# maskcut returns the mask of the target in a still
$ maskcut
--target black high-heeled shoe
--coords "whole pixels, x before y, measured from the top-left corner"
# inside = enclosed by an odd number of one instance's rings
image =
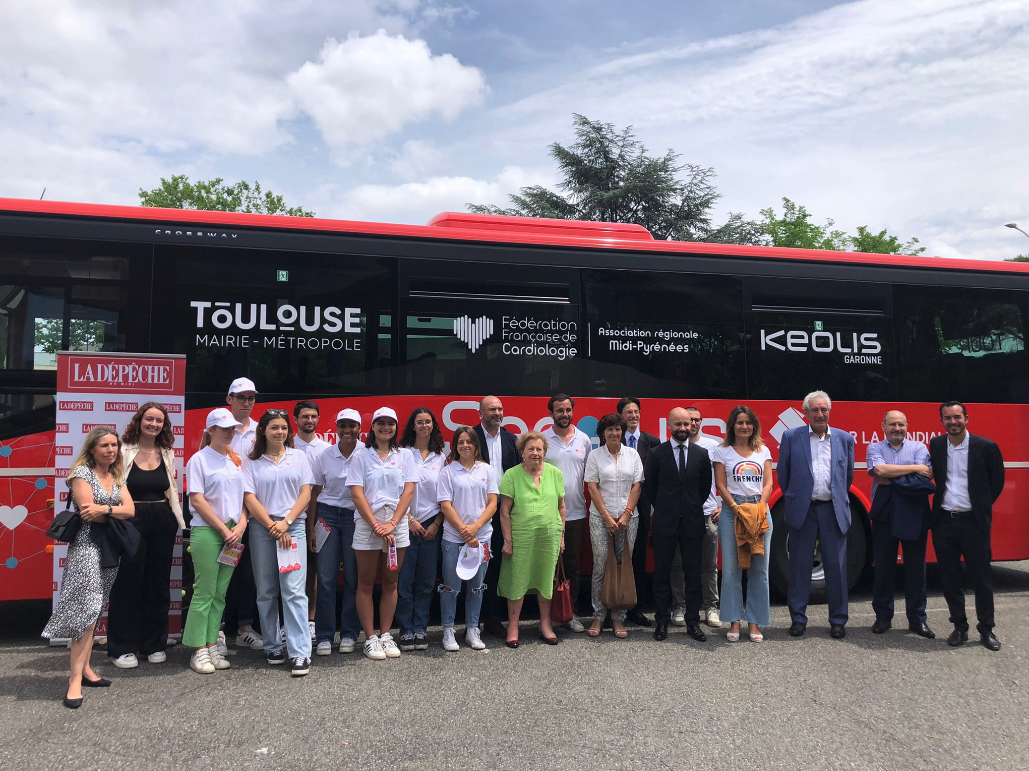
[[[113,682],[100,676],[97,680],[91,680],[83,676],[81,680],[82,687],[101,688],[111,687],[112,683]]]
[[[82,697],[72,699],[66,696],[65,696],[63,700],[64,706],[71,709],[78,709],[82,705],[83,699]]]

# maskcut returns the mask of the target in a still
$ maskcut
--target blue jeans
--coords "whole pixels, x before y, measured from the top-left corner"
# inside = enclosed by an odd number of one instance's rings
[[[439,586],[442,626],[453,627],[455,620],[458,596],[463,581],[457,576],[456,570],[463,543],[456,543],[445,540],[442,543],[443,565],[443,583]],[[478,627],[482,599],[485,588],[484,580],[488,563],[482,563],[476,575],[465,583],[467,587],[465,602],[465,622],[467,628]]]
[[[764,555],[751,555],[751,567],[747,570],[748,582],[746,607],[743,600],[742,579],[743,570],[739,567],[734,529],[735,516],[731,508],[726,505],[722,509],[717,523],[722,557],[722,578],[720,602],[720,613],[723,623],[733,623],[743,621],[765,627],[771,626],[768,572],[768,563],[772,531],[770,516],[768,520],[769,529],[764,536]],[[736,503],[756,503],[760,501],[760,496],[733,496]]]
[[[250,547],[257,594],[257,601],[265,653],[281,650],[278,632],[278,599],[281,593],[284,621],[287,638],[287,651],[290,658],[302,657],[309,658],[312,650],[308,619],[308,600],[306,594],[307,559],[306,538],[306,524],[304,520],[297,520],[290,526],[288,531],[293,540],[301,544],[296,554],[302,569],[279,574],[276,549],[277,541],[272,539],[264,528],[258,524],[251,528]],[[272,518],[277,522],[283,518]]]
[[[401,634],[425,633],[428,624],[431,599],[437,576],[438,555],[440,550],[440,530],[435,539],[429,541],[410,532],[410,544],[406,550],[398,579],[398,598],[395,615],[395,619]]]
[[[323,519],[330,532],[318,555],[317,566],[318,586],[315,617],[316,637],[318,642],[333,641],[336,624],[336,601],[341,560],[343,565],[344,583],[342,589],[341,638],[358,639],[360,626],[356,608],[357,564],[352,544],[355,525],[353,509],[318,503],[317,516]]]

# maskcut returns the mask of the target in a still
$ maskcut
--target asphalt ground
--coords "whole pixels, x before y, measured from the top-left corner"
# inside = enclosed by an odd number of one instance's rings
[[[946,646],[947,612],[934,568],[930,568],[929,623],[941,637],[930,642],[906,632],[899,598],[901,629],[873,636],[869,590],[852,593],[847,638],[830,640],[824,605],[813,607],[806,637],[789,638],[786,607],[773,604],[773,626],[763,643],[727,643],[723,633],[709,631],[708,643],[696,643],[674,626],[667,642],[655,643],[647,630],[631,625],[628,640],[561,632],[556,648],[538,642],[536,622],[522,623],[522,647],[512,651],[487,635],[488,652],[443,652],[438,628],[430,630],[431,649],[378,663],[358,654],[315,658],[310,676],[293,680],[285,668],[267,666],[260,652],[232,651],[233,669],[202,677],[188,669],[188,650],[176,645],[165,664],[118,671],[100,651],[92,654],[95,668],[116,682],[110,689],[86,689],[84,707],[73,712],[60,704],[67,682],[68,653],[62,648],[48,648],[35,637],[46,618],[45,608],[0,608],[0,769],[248,769],[649,769],[697,767],[712,769],[1027,769],[1029,759],[1029,562],[994,565],[1000,653],[992,653],[972,640],[956,650]]]

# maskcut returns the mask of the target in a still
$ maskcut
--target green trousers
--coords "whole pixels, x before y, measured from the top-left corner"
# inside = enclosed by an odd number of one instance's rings
[[[185,646],[197,648],[216,643],[224,609],[227,590],[234,568],[216,561],[224,545],[224,539],[211,526],[192,527],[189,552],[192,558],[195,576],[194,591],[189,608],[182,641]]]

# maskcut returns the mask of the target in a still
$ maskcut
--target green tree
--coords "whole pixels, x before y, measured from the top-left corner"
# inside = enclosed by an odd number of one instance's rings
[[[69,326],[69,343],[68,350],[77,351],[97,351],[102,350],[105,333],[105,326],[102,321],[83,319],[71,319]],[[62,332],[63,320],[58,318],[36,319],[34,343],[35,347],[48,354],[54,354],[63,349],[62,344]]]
[[[844,232],[833,228],[835,222],[828,218],[823,226],[812,221],[812,216],[803,205],[798,205],[785,196],[782,200],[783,212],[780,217],[773,207],[761,210],[762,219],[760,227],[769,240],[769,245],[777,247],[834,250],[845,250],[848,246],[848,237]]]
[[[850,237],[851,247],[854,251],[859,252],[916,256],[925,252],[925,247],[919,247],[919,238],[912,238],[908,241],[902,243],[898,237],[891,235],[884,229],[877,233],[870,232],[867,226],[858,226],[856,234]]]
[[[302,217],[314,217],[314,212],[298,207],[286,207],[283,196],[274,194],[270,191],[263,191],[259,182],[242,181],[229,185],[224,184],[222,177],[207,181],[201,180],[193,183],[184,175],[174,175],[169,179],[162,178],[159,186],[149,191],[140,189],[139,194],[141,206],[181,209],[222,211],[279,215]]]
[[[711,224],[712,208],[720,197],[713,184],[715,174],[712,168],[680,162],[680,155],[671,150],[660,156],[652,156],[634,134],[631,126],[617,131],[613,124],[593,121],[580,114],[573,114],[575,141],[567,147],[559,143],[550,145],[550,156],[557,162],[561,178],[557,192],[541,186],[528,186],[509,196],[512,206],[505,208],[490,204],[467,204],[472,213],[611,222],[634,223],[644,227],[658,240],[723,240],[733,238],[752,239],[759,235],[755,223],[747,223],[742,215],[731,215],[729,223],[714,229]]]
[[[1005,261],[1018,262],[1029,262],[1029,254],[1020,254],[1015,257],[1011,258],[1006,258]]]

